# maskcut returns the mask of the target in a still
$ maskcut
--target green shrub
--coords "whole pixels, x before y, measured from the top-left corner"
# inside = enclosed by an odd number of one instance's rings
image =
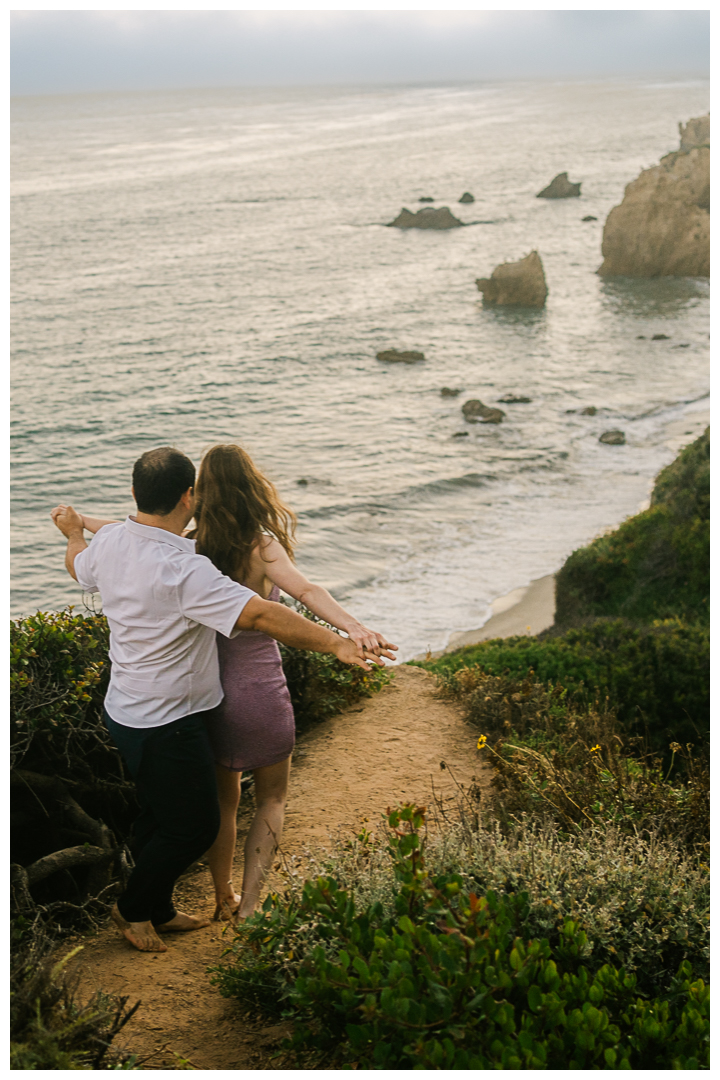
[[[625,733],[646,736],[650,749],[666,755],[670,742],[693,743],[697,751],[706,749],[709,736],[709,630],[704,626],[671,619],[648,626],[635,626],[622,619],[603,619],[584,627],[567,631],[561,636],[543,639],[520,637],[487,641],[420,664],[447,683],[458,670],[476,665],[486,674],[521,679],[531,674],[536,681],[564,690],[563,700],[585,707],[604,704],[607,697]]]
[[[396,885],[391,904],[357,910],[353,896],[329,877],[306,883],[300,900],[280,919],[272,920],[279,901],[272,900],[239,930],[234,961],[215,971],[222,993],[246,996],[255,966],[264,981],[287,962],[287,926],[312,926],[319,943],[301,960],[297,976],[285,990],[283,1004],[296,1021],[293,1039],[286,1046],[291,1062],[308,1066],[371,1068],[557,1068],[696,1068],[708,1066],[709,1001],[705,986],[684,962],[666,998],[647,999],[638,994],[635,976],[606,963],[594,972],[586,965],[587,936],[573,920],[565,920],[555,949],[545,940],[528,940],[521,934],[528,907],[528,894],[497,896],[465,892],[460,874],[429,875],[424,866],[423,811],[410,805],[389,814],[390,849]]]
[[[676,460],[658,475],[649,509],[629,519],[613,532],[574,552],[559,571],[556,580],[556,623],[562,627],[595,616],[620,616],[640,622],[677,617],[690,621],[709,619],[709,528],[710,506],[709,477],[709,432],[707,428],[705,434],[684,449]]]
[[[77,947],[59,961],[52,960],[52,941],[41,928],[21,918],[12,923],[10,1022],[10,1068],[20,1070],[53,1070],[134,1069],[136,1058],[112,1051],[111,1043],[139,1006],[127,1007],[128,998],[96,992],[81,1006],[77,1001],[77,977],[68,977],[67,964],[83,947]]]
[[[624,832],[616,826],[591,826],[571,832],[524,814],[504,828],[491,810],[466,805],[464,814],[452,822],[440,817],[428,833],[425,850],[425,868],[432,877],[460,874],[464,891],[484,895],[491,891],[498,895],[527,893],[528,902],[520,932],[527,938],[547,938],[553,948],[559,943],[560,929],[569,918],[583,926],[588,939],[585,961],[595,971],[606,962],[623,967],[638,977],[638,989],[646,995],[668,990],[680,963],[688,960],[696,977],[709,978],[709,866],[683,849],[683,845],[672,837]],[[386,845],[363,836],[325,856],[313,872],[335,879],[340,887],[352,893],[358,911],[376,904],[391,905],[395,884],[392,861]],[[312,949],[316,937],[288,944],[299,955]]]
[[[656,755],[637,755],[639,738],[629,741],[618,724],[614,711],[603,706],[577,707],[561,686],[548,687],[528,677],[522,681],[488,674],[478,667],[470,667],[444,677],[442,692],[460,703],[468,720],[478,729],[485,754],[494,770],[494,809],[504,821],[516,814],[529,813],[551,818],[564,828],[584,827],[589,824],[611,824],[626,831],[647,830],[661,836],[673,836],[691,848],[705,850],[709,842],[709,774],[706,761],[678,743],[669,743],[667,765]]]
[[[70,743],[79,769],[92,776],[92,761],[87,760],[88,750],[97,744],[99,734],[101,746],[110,746],[104,726],[98,720],[109,676],[108,648],[109,634],[106,619],[96,615],[76,615],[71,608],[61,612],[37,612],[34,616],[10,622],[10,644],[11,660],[10,679],[11,701],[10,724],[13,765],[19,765],[33,746],[36,759],[54,763],[65,756]]]

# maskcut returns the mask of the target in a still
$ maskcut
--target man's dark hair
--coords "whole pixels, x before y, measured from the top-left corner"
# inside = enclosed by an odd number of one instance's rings
[[[186,491],[195,486],[195,467],[186,455],[172,447],[160,447],[144,453],[134,465],[132,478],[135,500],[139,511],[143,513],[165,516],[173,511]]]

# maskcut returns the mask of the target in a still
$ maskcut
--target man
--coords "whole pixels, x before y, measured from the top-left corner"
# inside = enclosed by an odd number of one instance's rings
[[[334,654],[343,662],[370,670],[366,657],[383,666],[382,657],[395,659],[390,649],[359,650],[353,642],[303,618],[287,607],[266,601],[219,572],[208,559],[195,553],[193,542],[182,535],[194,512],[195,469],[189,459],[174,448],[163,447],[144,453],[134,466],[132,490],[138,513],[122,522],[105,522],[90,546],[84,540],[83,519],[71,506],[57,506],[50,515],[67,540],[66,569],[87,591],[100,591],[110,630],[111,677],[105,702],[105,722],[136,783],[142,809],[136,828],[138,855],[126,889],[112,909],[112,917],[128,941],[141,951],[166,952],[158,931],[189,931],[208,925],[209,919],[177,912],[171,899],[178,876],[211,846],[219,829],[219,811],[213,757],[204,726],[204,715],[222,701],[214,632],[232,637],[242,630],[259,630],[290,646]]]

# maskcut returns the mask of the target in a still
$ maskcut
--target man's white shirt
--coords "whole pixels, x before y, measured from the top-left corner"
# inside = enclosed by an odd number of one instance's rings
[[[85,591],[100,592],[110,631],[111,676],[104,707],[115,722],[134,728],[156,727],[215,706],[222,700],[215,636],[216,630],[228,638],[236,635],[235,625],[246,603],[257,594],[222,574],[206,557],[196,554],[194,541],[158,528],[142,525],[128,517],[124,522],[102,526],[88,547],[75,557],[74,568],[79,583]]]

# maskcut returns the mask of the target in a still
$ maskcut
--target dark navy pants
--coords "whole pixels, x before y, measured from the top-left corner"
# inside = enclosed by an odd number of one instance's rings
[[[219,830],[220,818],[214,759],[204,725],[205,712],[196,713],[158,727],[132,728],[116,723],[104,709],[105,723],[135,782],[142,811],[135,824],[134,866],[125,891],[118,899],[118,910],[128,922],[151,921],[155,926],[170,921],[176,913],[172,899],[174,885],[178,877],[213,844]]]

